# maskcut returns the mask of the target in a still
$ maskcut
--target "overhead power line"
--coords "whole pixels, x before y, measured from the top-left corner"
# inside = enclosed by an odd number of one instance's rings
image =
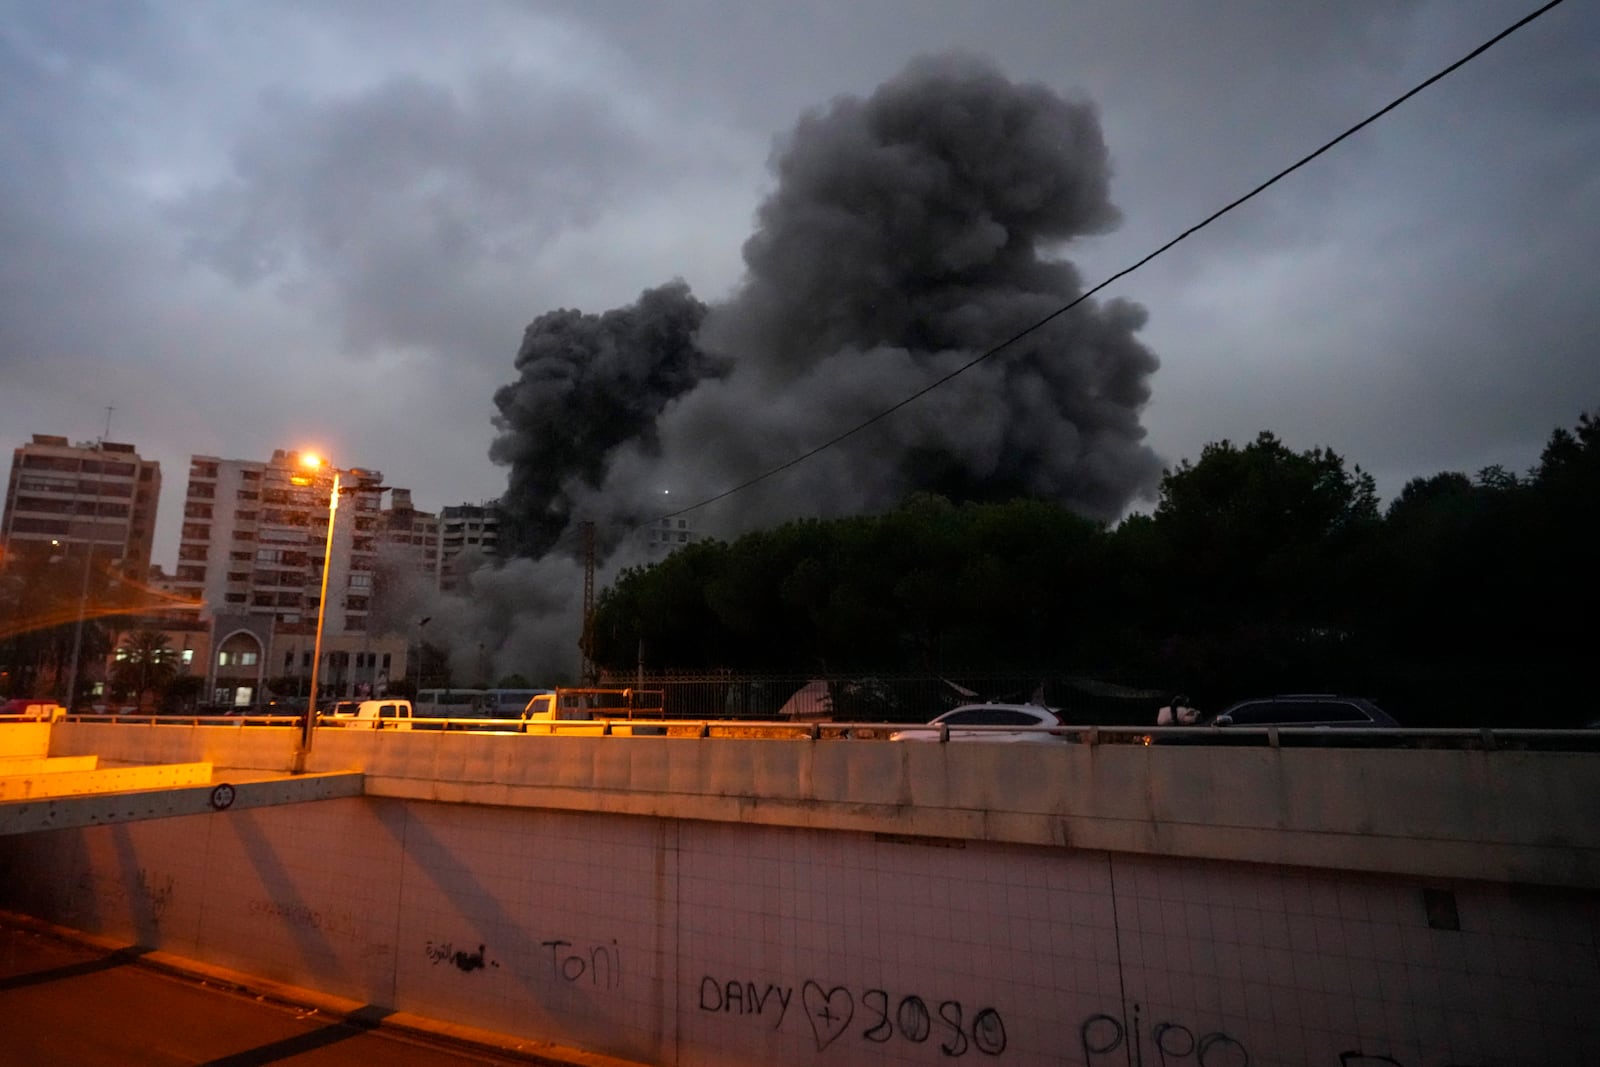
[[[750,488],[839,444],[889,416],[1006,349],[1119,280],[1131,274],[1242,205],[1479,56],[1514,33],[1561,4],[1565,0],[1550,0],[1354,125],[1174,237],[1130,265],[1114,273],[1063,306],[934,381],[855,426],[769,470],[689,506],[658,516],[657,522],[692,512]]]

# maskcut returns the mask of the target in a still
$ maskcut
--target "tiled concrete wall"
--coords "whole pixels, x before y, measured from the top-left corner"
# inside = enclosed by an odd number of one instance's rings
[[[0,905],[90,931],[409,1012],[654,1063],[699,1067],[980,1063],[1100,1067],[1590,1065],[1600,1062],[1600,905],[1592,893],[1064,848],[853,832],[367,797],[0,839]]]
[[[1448,747],[1393,748],[1273,748],[1114,744],[994,745],[755,739],[617,738],[322,729],[307,762],[308,771],[361,771],[367,796],[790,827],[902,834],[1012,844],[1067,846],[1116,852],[1597,889],[1600,877],[1600,752]],[[50,755],[97,754],[106,764],[210,761],[223,781],[230,772],[284,771],[293,763],[297,732],[283,728],[59,723],[50,728]]]

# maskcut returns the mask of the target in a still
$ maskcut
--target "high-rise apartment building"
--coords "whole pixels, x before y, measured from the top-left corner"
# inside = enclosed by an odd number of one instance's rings
[[[84,558],[86,551],[123,576],[141,582],[148,576],[161,484],[160,463],[142,460],[132,444],[105,441],[89,444],[71,444],[66,437],[34,434],[31,442],[15,449],[0,527],[0,541],[8,557],[31,546],[57,556]]]
[[[465,573],[467,562],[475,556],[494,558],[498,556],[500,517],[498,499],[481,505],[464,504],[444,507],[440,515],[439,583],[440,589],[451,590],[458,586]]]
[[[695,534],[689,519],[683,517],[656,519],[647,526],[648,550],[652,556],[664,556],[679,548],[695,541]]]
[[[229,460],[196,454],[191,461],[173,590],[203,600],[202,618],[238,614],[269,623],[293,625],[316,622],[327,544],[332,471],[302,467],[298,452],[276,449],[270,461]],[[344,471],[327,577],[328,603],[323,628],[328,636],[365,632],[372,590],[382,488],[377,471]]]
[[[440,539],[440,520],[434,513],[415,510],[409,489],[396,488],[391,491],[391,506],[382,512],[379,527],[379,541],[397,556],[406,561],[413,573],[423,577],[433,588],[438,586]]]

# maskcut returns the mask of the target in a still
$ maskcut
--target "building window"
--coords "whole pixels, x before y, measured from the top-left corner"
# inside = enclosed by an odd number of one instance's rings
[[[258,653],[254,651],[223,651],[218,654],[218,667],[237,666],[254,666],[258,661]]]
[[[182,560],[203,561],[207,559],[207,545],[180,545],[178,558]]]

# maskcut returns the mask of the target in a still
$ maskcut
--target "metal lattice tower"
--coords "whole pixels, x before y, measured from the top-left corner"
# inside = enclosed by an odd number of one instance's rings
[[[594,595],[594,582],[596,562],[596,531],[593,521],[584,521],[582,525],[584,552],[584,575],[582,631],[580,642],[582,656],[581,677],[590,684],[595,680],[597,673],[593,657],[595,600]]]

